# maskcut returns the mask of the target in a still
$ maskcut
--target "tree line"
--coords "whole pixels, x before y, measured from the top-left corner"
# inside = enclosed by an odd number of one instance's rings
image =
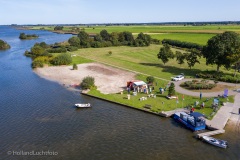
[[[55,26],[54,28],[55,32],[57,30],[63,30],[64,27],[62,26]]]
[[[203,46],[195,43],[187,42],[176,40],[167,39],[163,39],[162,42],[162,44],[169,44],[169,45],[178,47],[182,48],[193,49],[193,48],[198,50],[202,50]]]
[[[159,53],[157,55],[158,58],[161,59],[164,64],[165,64],[171,59],[177,58],[176,59],[178,63],[178,64],[182,64],[186,61],[190,70],[196,63],[200,63],[199,58],[203,57],[206,58],[206,65],[213,65],[213,64],[217,65],[217,72],[219,72],[221,66],[223,66],[227,69],[230,69],[233,65],[235,69],[235,73],[234,76],[236,76],[236,71],[239,69],[240,65],[240,38],[239,34],[236,33],[231,31],[228,31],[221,34],[219,34],[215,36],[208,40],[207,45],[203,46],[201,50],[199,50],[193,47],[186,52],[184,53],[177,51],[176,50],[175,55],[172,51],[169,44],[165,43],[163,45],[160,49]]]
[[[152,39],[149,35],[141,33],[140,32],[136,38],[135,39],[132,33],[127,31],[121,32],[116,32],[108,33],[107,30],[102,30],[100,33],[93,36],[91,36],[87,33],[84,31],[80,31],[78,35],[76,36],[71,37],[68,41],[70,45],[75,47],[82,48],[91,48],[89,47],[96,48],[106,47],[115,46],[130,46],[139,47],[148,46],[152,43],[160,44],[160,41],[156,39]]]
[[[28,39],[38,38],[39,36],[35,34],[30,34],[20,33],[19,38],[23,40]]]
[[[43,64],[54,65],[67,65],[71,63],[72,62],[72,58],[70,54],[66,53],[68,51],[74,51],[78,49],[75,47],[70,46],[61,44],[60,43],[56,43],[52,45],[49,45],[44,42],[40,42],[42,43],[35,43],[35,45],[29,50],[31,51],[25,51],[25,56],[31,57],[33,61],[32,63],[32,67],[34,68],[38,67],[42,67],[45,65]],[[54,53],[61,53],[59,54],[52,54]]]

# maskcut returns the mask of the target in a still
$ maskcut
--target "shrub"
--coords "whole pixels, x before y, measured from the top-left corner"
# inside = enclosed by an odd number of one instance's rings
[[[43,62],[42,61],[34,60],[31,65],[33,67],[31,68],[43,67]]]
[[[66,53],[67,49],[63,46],[57,47],[59,46],[55,47],[57,46],[53,47],[49,49],[46,50],[50,53]]]
[[[10,47],[10,45],[8,44],[6,44],[8,43],[0,39],[0,50],[3,50],[11,48]]]
[[[171,96],[175,95],[175,84],[173,83],[171,83],[168,91],[168,95]]]
[[[79,50],[78,49],[78,47],[72,46],[68,46],[66,47],[67,51],[71,52]]]
[[[153,83],[155,80],[156,79],[152,76],[148,76],[146,79],[148,83]]]
[[[112,55],[112,51],[109,51],[108,54],[111,55]]]
[[[72,59],[70,55],[71,54],[63,53],[59,55],[51,60],[51,64],[56,65],[67,65],[71,63],[72,61]]]
[[[195,43],[187,42],[180,41],[176,40],[167,39],[163,39],[162,42],[164,44],[169,44],[169,45],[178,47],[191,49],[194,48],[198,50],[202,50],[203,46]]]
[[[78,70],[78,67],[74,62],[73,66],[73,70]]]
[[[197,80],[192,80],[193,83],[197,83],[199,81]]]
[[[88,76],[86,77],[82,80],[82,81],[80,85],[82,89],[88,89],[95,88],[95,79],[92,77]]]
[[[55,25],[54,30],[63,30],[64,27],[62,26],[56,26]]]
[[[211,89],[217,86],[215,85],[217,84],[207,83],[206,81],[196,82],[198,83],[192,81],[188,81],[184,82],[183,87],[187,87],[189,89]]]
[[[80,47],[80,39],[77,37],[72,37],[70,38],[69,38],[68,42],[71,46]]]
[[[47,56],[38,56],[40,57],[36,57],[33,61],[32,64],[32,68],[42,67],[45,65],[43,64],[48,64],[49,63],[49,59],[51,59]]]
[[[92,41],[94,42],[91,42],[91,47],[94,48],[101,48],[103,46],[101,42],[96,41]]]
[[[20,33],[19,38],[22,39],[27,39],[38,38],[38,35],[34,34],[30,34],[28,35],[24,33]]]

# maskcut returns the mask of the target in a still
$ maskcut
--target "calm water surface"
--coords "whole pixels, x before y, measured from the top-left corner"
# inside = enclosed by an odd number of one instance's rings
[[[44,41],[49,44],[63,41],[68,39],[71,35],[56,34],[45,31],[23,31],[28,34],[37,34],[41,37],[39,39],[22,41],[18,39],[20,31],[6,26],[0,26],[0,38],[6,41],[11,45],[11,49],[6,51],[0,51],[0,154],[0,159],[69,159],[92,160],[159,160],[165,159],[188,160],[203,160],[207,159],[216,160],[240,160],[240,135],[234,127],[227,126],[226,133],[217,137],[230,141],[230,148],[226,149],[222,149],[214,147],[193,138],[194,134],[190,131],[179,125],[171,119],[166,119],[99,100],[79,95],[78,92],[69,91],[55,83],[41,78],[34,73],[31,68],[31,59],[24,56],[24,51],[31,48],[34,43]],[[18,152],[22,151],[26,152],[31,151],[39,152],[44,151],[53,151],[59,154],[56,156],[29,156],[11,155],[13,151]],[[94,106],[90,109],[76,109],[73,105],[73,103],[89,102]]]

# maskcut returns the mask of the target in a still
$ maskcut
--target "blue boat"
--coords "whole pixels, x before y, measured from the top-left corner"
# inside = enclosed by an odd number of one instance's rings
[[[184,112],[176,112],[173,116],[174,119],[179,122],[186,126],[188,128],[192,130],[192,131],[196,131],[203,130],[206,128],[206,125],[204,117],[201,113],[197,112],[195,112],[188,114]]]

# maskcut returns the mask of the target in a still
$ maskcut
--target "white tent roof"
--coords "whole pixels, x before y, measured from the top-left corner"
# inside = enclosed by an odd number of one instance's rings
[[[136,81],[138,82],[133,82],[134,85],[139,86],[143,85],[147,85],[145,82],[141,81]]]

